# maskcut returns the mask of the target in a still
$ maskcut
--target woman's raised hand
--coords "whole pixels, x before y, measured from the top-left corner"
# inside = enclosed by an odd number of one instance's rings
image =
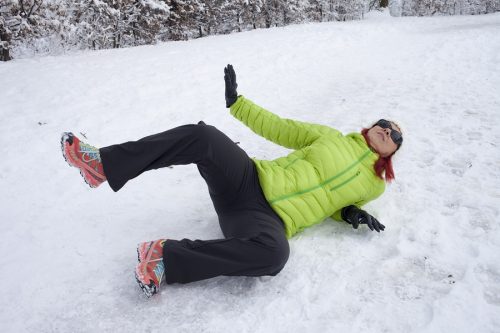
[[[236,102],[238,96],[237,93],[237,88],[236,75],[232,65],[228,64],[224,69],[225,91],[226,107],[228,108],[233,104]]]

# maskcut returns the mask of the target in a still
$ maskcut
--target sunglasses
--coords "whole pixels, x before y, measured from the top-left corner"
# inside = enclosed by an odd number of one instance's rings
[[[374,126],[379,126],[382,128],[389,128],[391,131],[390,136],[392,140],[396,145],[401,146],[403,139],[402,134],[398,131],[392,128],[391,123],[388,121],[384,119],[380,119]]]

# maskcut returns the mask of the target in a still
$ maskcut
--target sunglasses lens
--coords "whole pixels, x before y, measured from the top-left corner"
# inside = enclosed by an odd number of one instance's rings
[[[383,128],[390,128],[392,129],[390,122],[384,119],[381,119],[375,124]]]
[[[391,138],[395,144],[400,145],[402,144],[403,140],[402,135],[398,132],[394,130],[392,130],[391,133]]]

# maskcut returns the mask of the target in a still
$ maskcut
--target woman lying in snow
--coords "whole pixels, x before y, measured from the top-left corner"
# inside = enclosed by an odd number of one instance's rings
[[[289,255],[288,239],[298,232],[329,217],[350,223],[356,230],[361,223],[378,232],[386,227],[359,207],[381,195],[385,188],[384,177],[387,182],[394,178],[391,162],[392,155],[399,149],[403,140],[399,128],[393,123],[382,119],[360,133],[343,134],[333,128],[281,118],[237,94],[236,74],[229,64],[224,70],[226,104],[232,114],[256,133],[275,143],[294,150],[290,155],[271,161],[252,159],[234,142],[218,129],[203,122],[178,127],[134,141],[98,149],[82,142],[71,133],[64,133],[61,141],[64,158],[70,165],[78,168],[84,179],[91,187],[96,187],[106,181],[115,192],[121,189],[126,182],[149,170],[168,166],[195,163],[207,184],[225,238],[214,240],[181,240],[163,239],[139,244],[137,248],[139,262],[135,271],[137,282],[148,297],[158,293],[161,283],[186,283],[219,276],[258,276],[278,274],[286,263]]]

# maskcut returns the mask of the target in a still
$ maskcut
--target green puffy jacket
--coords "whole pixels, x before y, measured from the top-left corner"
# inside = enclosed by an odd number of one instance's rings
[[[241,95],[230,108],[231,114],[259,135],[277,144],[295,150],[287,156],[270,161],[254,159],[262,189],[267,200],[285,223],[287,238],[291,237],[302,229],[321,222],[328,217],[341,221],[340,210],[349,205],[361,206],[381,195],[385,189],[385,183],[375,174],[373,166],[378,157],[369,147],[361,134],[355,133],[345,135],[334,129],[326,126],[301,122],[282,118],[260,107]]]

